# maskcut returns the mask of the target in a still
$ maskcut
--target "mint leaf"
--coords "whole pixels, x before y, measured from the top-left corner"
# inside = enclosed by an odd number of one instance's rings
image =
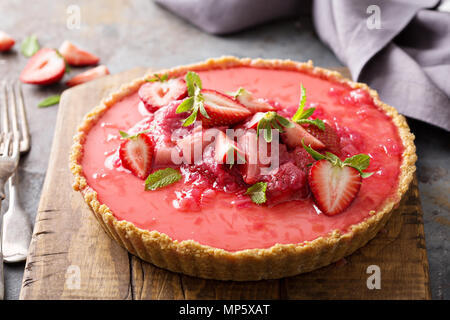
[[[364,154],[358,154],[347,159],[343,162],[348,165],[363,170],[366,170],[370,163],[370,158],[368,155]]]
[[[365,154],[359,154],[346,159],[342,163],[342,161],[339,157],[332,153],[328,152],[324,155],[316,151],[309,146],[305,146],[302,139],[302,144],[304,149],[316,160],[320,160],[324,159],[329,161],[335,166],[344,167],[342,166],[347,166],[355,168],[360,174],[363,179],[369,177],[374,173],[362,172],[369,166],[370,162],[370,157]]]
[[[176,113],[180,113],[187,112],[192,109],[192,108],[194,104],[194,97],[190,97],[186,99],[177,107],[176,112]]]
[[[127,139],[133,140],[137,138],[141,134],[150,132],[150,129],[148,129],[131,135],[126,132],[119,130],[119,132],[122,138]]]
[[[344,165],[346,165],[354,168],[360,172],[362,178],[366,178],[372,175],[374,173],[363,172],[363,170],[367,169],[370,164],[370,158],[368,155],[364,154],[358,154],[349,158],[348,158],[344,161]]]
[[[314,150],[314,149],[309,146],[306,146],[303,141],[303,138],[301,142],[303,147],[313,158],[313,159],[318,160],[327,159],[327,157]]]
[[[201,80],[197,73],[190,71],[185,76],[186,85],[188,90],[189,98],[184,101],[177,108],[176,113],[186,112],[192,110],[191,115],[183,121],[183,126],[188,126],[195,122],[199,111],[202,115],[204,117],[208,119],[210,118],[204,106],[204,98],[201,92],[202,86]]]
[[[38,104],[39,109],[40,108],[43,108],[51,106],[59,103],[60,101],[60,95],[54,95],[45,99]]]
[[[267,182],[258,182],[248,188],[245,194],[250,195],[252,201],[257,204],[261,204],[266,202],[266,196]]]
[[[34,55],[40,48],[36,35],[32,35],[28,37],[27,37],[22,41],[21,46],[21,50],[22,54],[26,57],[30,57]]]
[[[154,172],[148,176],[145,182],[145,191],[154,190],[167,186],[174,183],[178,181],[182,178],[181,174],[176,170],[172,168],[165,168],[167,169],[162,169]]]
[[[264,138],[269,144],[272,140],[272,134],[271,130],[276,129],[283,133],[283,127],[290,127],[288,128],[295,126],[289,120],[279,115],[275,111],[270,111],[265,113],[258,123],[257,128],[257,136],[259,136],[260,130],[264,130]]]
[[[158,74],[154,74],[152,78],[145,80],[148,82],[163,82],[168,80],[168,74],[165,74],[161,76]]]
[[[302,119],[303,112],[306,101],[306,93],[305,89],[301,83],[301,95],[299,105],[299,107],[296,112],[292,118],[293,121],[298,121],[296,120]]]
[[[202,83],[200,78],[198,74],[194,72],[190,71],[186,73],[185,79],[188,91],[188,95],[190,96],[194,96],[196,88],[202,89]]]

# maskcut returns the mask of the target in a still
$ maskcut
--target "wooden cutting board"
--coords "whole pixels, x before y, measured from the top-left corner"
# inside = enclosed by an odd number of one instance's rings
[[[25,299],[430,299],[428,267],[421,208],[416,180],[386,226],[372,241],[349,257],[337,263],[309,273],[279,280],[251,282],[226,282],[201,279],[169,272],[142,261],[129,253],[109,238],[97,222],[80,194],[71,189],[72,177],[68,167],[68,159],[73,135],[84,114],[94,107],[103,97],[124,83],[145,73],[146,69],[140,68],[108,77],[65,91],[61,99],[50,161],[41,197],[32,240],[27,260],[20,298]],[[368,289],[367,280],[372,274],[367,271],[372,264],[379,267],[381,279],[381,289]]]

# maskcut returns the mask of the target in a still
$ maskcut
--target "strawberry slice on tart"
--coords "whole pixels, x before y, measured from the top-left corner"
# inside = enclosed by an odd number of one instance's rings
[[[175,100],[179,100],[184,98],[187,94],[187,90],[186,85],[184,80],[179,78],[172,79],[168,79],[164,76],[160,77],[155,77],[151,79],[146,83],[139,88],[138,94],[141,100],[149,111],[154,111],[166,105]]]
[[[131,171],[136,176],[141,179],[145,180],[151,171],[151,168],[155,145],[152,139],[147,135],[145,131],[132,135],[126,133],[121,131],[120,134],[126,140],[119,146],[119,155],[123,167]]]
[[[359,154],[342,161],[339,157],[327,151],[324,155],[319,153],[309,146],[303,145],[306,151],[317,161],[311,166],[308,177],[308,183],[318,208],[326,215],[331,216],[341,213],[351,204],[356,197],[360,189],[362,182],[362,178],[367,178],[373,174],[363,171],[370,165],[370,156],[363,154]]]
[[[182,102],[178,107],[176,113],[190,112],[190,114],[183,122],[183,126],[188,126],[192,124],[197,120],[201,120],[203,127],[226,126],[234,124],[242,121],[251,115],[250,111],[232,97],[215,90],[207,89],[202,89],[202,83],[197,73],[189,71],[186,75],[185,80],[189,97]]]
[[[15,40],[9,35],[3,31],[0,31],[0,52],[8,51],[9,50],[14,46],[15,42]]]
[[[44,85],[55,83],[63,77],[65,72],[65,63],[64,59],[56,50],[49,48],[42,48],[31,57],[20,75],[20,80],[24,83]]]
[[[81,49],[75,45],[71,42],[66,40],[62,44],[58,50],[64,58],[69,65],[74,66],[83,66],[94,65],[98,64],[100,58],[95,55],[91,53]]]
[[[274,111],[275,109],[274,107],[262,99],[258,99],[254,97],[252,93],[241,87],[237,91],[232,94],[233,97],[243,105],[250,111],[253,113],[260,112]]]
[[[105,76],[109,74],[109,71],[107,67],[103,65],[100,65],[100,66],[90,69],[75,76],[69,80],[68,80],[66,84],[71,87],[74,86],[88,82],[101,77]]]

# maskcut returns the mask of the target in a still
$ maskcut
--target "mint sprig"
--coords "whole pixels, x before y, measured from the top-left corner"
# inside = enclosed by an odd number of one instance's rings
[[[45,108],[59,103],[60,101],[60,95],[54,95],[45,99],[38,104],[38,107],[41,108]]]
[[[257,128],[257,136],[259,136],[260,130],[264,130],[264,138],[269,144],[272,140],[272,129],[276,129],[283,133],[283,127],[290,128],[294,126],[289,120],[279,115],[274,111],[268,111],[264,115],[258,123]]]
[[[120,134],[122,138],[127,139],[134,140],[136,139],[142,134],[150,132],[150,129],[142,131],[141,131],[135,134],[129,134],[126,132],[119,130],[119,134]]]
[[[262,204],[266,202],[266,196],[267,182],[258,182],[248,188],[245,194],[250,196],[251,200],[255,203],[258,204]]]
[[[182,177],[179,171],[175,169],[171,168],[164,169],[158,170],[148,176],[145,182],[145,191],[152,191],[169,185],[179,181]]]
[[[158,74],[155,73],[152,78],[145,80],[148,82],[163,82],[168,81],[168,74],[163,74],[162,76]]]
[[[322,160],[324,159],[329,161],[335,166],[343,167],[347,166],[357,169],[363,179],[371,176],[375,172],[364,172],[370,164],[370,157],[365,154],[358,154],[348,158],[346,158],[343,162],[339,157],[332,153],[328,152],[324,155],[316,151],[312,148],[304,144],[302,139],[302,145],[305,150],[316,160]]]
[[[27,37],[22,41],[21,46],[21,50],[22,54],[26,57],[30,57],[34,55],[40,48],[40,46],[37,38],[36,35],[32,35]]]
[[[208,119],[210,118],[204,106],[204,98],[201,92],[202,86],[201,80],[198,74],[194,72],[190,71],[186,74],[185,79],[189,98],[185,99],[176,109],[176,113],[191,112],[191,113],[187,118],[183,120],[183,126],[188,126],[195,122],[199,111],[203,117]]]
[[[325,126],[323,121],[319,119],[308,119],[314,112],[316,108],[309,108],[305,110],[304,109],[306,101],[306,91],[302,84],[301,86],[301,95],[299,105],[299,107],[296,112],[292,118],[293,121],[300,124],[307,123],[315,126],[322,130],[325,130]]]

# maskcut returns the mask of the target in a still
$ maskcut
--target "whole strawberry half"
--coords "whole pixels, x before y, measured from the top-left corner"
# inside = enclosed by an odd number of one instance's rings
[[[308,182],[318,208],[325,214],[331,216],[335,215],[345,210],[351,203],[359,192],[361,186],[362,178],[357,169],[349,166],[342,166],[336,165],[327,160],[323,159],[314,163],[310,170],[308,178]]]
[[[21,72],[20,76],[20,80],[25,83],[34,84],[44,85],[54,83],[60,80],[64,76],[65,70],[65,63],[64,59],[56,50],[48,48],[43,48],[33,55],[29,60],[23,71]]]
[[[187,96],[187,90],[186,85],[184,80],[179,78],[175,79],[170,79],[166,81],[160,81],[148,82],[141,86],[138,92],[139,97],[149,111],[154,111],[159,108],[168,104],[172,101],[182,99]]]
[[[6,33],[2,31],[0,31],[0,52],[9,50],[14,46],[15,42],[15,40],[10,36]]]
[[[75,76],[69,80],[65,83],[69,86],[74,86],[96,79],[105,76],[109,74],[109,71],[107,67],[103,65],[101,65],[94,68],[90,69]]]
[[[340,138],[337,134],[336,130],[328,124],[324,122],[325,130],[322,130],[316,126],[311,124],[306,127],[306,130],[313,136],[319,140],[324,144],[326,149],[335,154],[340,155],[341,151]]]
[[[155,145],[153,141],[148,135],[144,134],[138,134],[137,136],[133,136],[124,141],[120,146],[119,151],[119,155],[122,162],[122,166],[127,169],[131,171],[134,175],[141,179],[145,180],[150,173],[151,169],[152,161],[154,150]]]
[[[242,121],[251,115],[252,113],[240,103],[229,96],[215,90],[203,89],[201,93],[204,99],[204,107],[208,115],[208,118],[200,114],[200,118],[202,122],[203,127],[209,127],[229,125]]]
[[[67,63],[73,66],[82,66],[95,65],[99,62],[100,58],[93,54],[83,50],[79,48],[69,41],[64,41],[58,50],[65,59]]]

